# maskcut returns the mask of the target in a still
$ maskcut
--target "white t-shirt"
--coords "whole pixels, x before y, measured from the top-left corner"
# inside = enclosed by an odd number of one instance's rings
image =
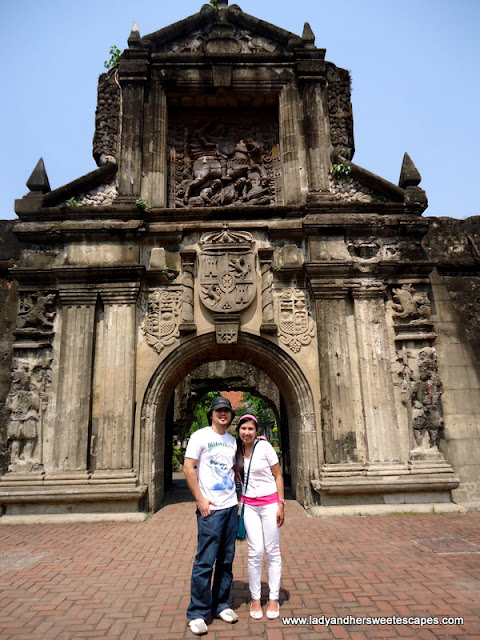
[[[219,435],[210,426],[195,431],[191,436],[187,445],[185,456],[197,461],[198,477],[199,488],[203,496],[215,503],[216,506],[211,505],[211,510],[225,509],[237,505],[237,499],[233,469],[236,459],[236,440],[231,434]]]
[[[242,491],[248,498],[256,498],[273,494],[277,491],[276,482],[271,470],[271,467],[279,462],[278,456],[270,443],[264,440],[259,440],[256,445],[254,451],[249,460],[245,460],[244,471],[244,477],[246,481],[250,463],[251,467],[246,494]]]

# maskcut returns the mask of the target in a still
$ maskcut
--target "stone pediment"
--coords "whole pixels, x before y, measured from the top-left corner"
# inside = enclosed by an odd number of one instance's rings
[[[215,9],[209,5],[204,5],[198,13],[140,39],[140,46],[149,48],[152,53],[165,54],[192,54],[213,56],[220,55],[266,54],[283,53],[296,48],[305,46],[307,41],[297,35],[268,23],[243,12],[238,5],[227,6],[227,2],[218,3],[219,8]]]

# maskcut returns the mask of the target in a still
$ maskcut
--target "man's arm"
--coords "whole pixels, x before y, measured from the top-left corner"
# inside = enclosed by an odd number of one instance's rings
[[[202,517],[207,517],[210,513],[210,505],[216,506],[216,504],[204,497],[200,490],[200,489],[195,471],[195,466],[198,461],[191,458],[184,458],[183,471],[186,479],[188,487],[190,490],[197,503],[198,508]]]

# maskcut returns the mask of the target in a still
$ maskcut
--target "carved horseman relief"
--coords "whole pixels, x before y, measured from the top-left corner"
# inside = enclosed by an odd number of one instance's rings
[[[170,153],[169,190],[169,206],[178,208],[197,207],[268,205],[279,204],[281,191],[278,152],[278,125],[272,110],[187,110],[177,110],[170,117],[169,145]]]
[[[253,250],[253,236],[247,232],[235,232],[225,229],[221,231],[204,234],[200,242],[201,248],[199,278],[201,301],[208,309],[216,313],[237,313],[248,307],[254,301],[256,290],[255,257]]]

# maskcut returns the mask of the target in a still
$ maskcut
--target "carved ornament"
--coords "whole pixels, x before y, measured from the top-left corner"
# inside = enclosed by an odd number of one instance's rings
[[[277,334],[281,343],[289,347],[294,353],[298,353],[302,347],[310,344],[315,335],[315,324],[312,318],[309,302],[305,291],[300,289],[292,288],[286,288],[277,297],[276,302],[278,323],[278,330]]]
[[[214,110],[180,110],[172,115],[169,122],[170,169],[169,174],[169,206],[177,208],[231,206],[266,206],[278,203],[280,173],[278,157],[278,128],[273,111],[268,110],[264,113],[249,109],[223,111],[221,117],[216,117]]]
[[[148,300],[148,307],[144,322],[143,329],[147,343],[155,349],[157,353],[161,353],[165,347],[171,346],[180,336],[179,325],[180,327],[182,308],[182,294],[180,290],[176,289],[158,289],[150,292]]]
[[[200,242],[202,249],[199,260],[199,268],[200,298],[205,307],[216,313],[236,313],[245,309],[254,301],[256,290],[255,259],[253,248],[253,236],[247,232],[233,232],[227,229],[218,232],[208,233],[203,236]]]

